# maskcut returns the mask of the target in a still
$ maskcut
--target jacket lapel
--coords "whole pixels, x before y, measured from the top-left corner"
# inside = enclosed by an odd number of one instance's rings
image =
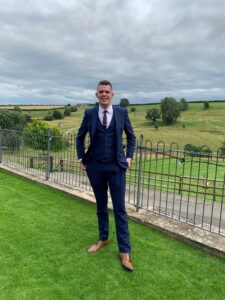
[[[93,109],[92,118],[92,130],[91,134],[92,140],[95,134],[97,121],[98,115],[98,107],[96,107]]]
[[[116,131],[117,138],[119,135],[119,114],[116,106],[113,106],[113,113],[115,117],[115,121]]]

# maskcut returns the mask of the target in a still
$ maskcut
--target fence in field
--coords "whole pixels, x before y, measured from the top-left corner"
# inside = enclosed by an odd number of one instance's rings
[[[126,201],[135,206],[137,210],[142,209],[151,211],[210,231],[220,235],[225,235],[225,207],[224,203],[225,197],[225,148],[220,148],[216,153],[212,153],[208,147],[204,146],[197,150],[192,148],[191,145],[186,145],[184,149],[180,149],[176,143],[172,143],[169,148],[161,141],[154,146],[150,141],[144,141],[142,135],[136,145],[132,167],[126,171],[126,177],[127,182],[126,191]],[[85,172],[80,167],[76,154],[75,135],[71,135],[51,136],[50,131],[48,135],[31,135],[25,132],[10,130],[0,129],[0,163],[42,176],[48,180],[50,178],[68,185],[82,188],[88,190],[92,190]],[[126,148],[126,140],[123,147]]]

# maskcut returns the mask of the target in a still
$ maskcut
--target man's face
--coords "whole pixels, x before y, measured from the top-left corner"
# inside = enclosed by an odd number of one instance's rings
[[[114,95],[113,91],[110,85],[99,85],[96,93],[96,97],[97,97],[102,108],[106,109],[111,105],[112,101],[112,99]]]

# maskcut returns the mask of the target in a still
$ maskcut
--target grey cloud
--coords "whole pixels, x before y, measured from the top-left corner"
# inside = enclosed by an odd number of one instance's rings
[[[94,95],[95,86],[100,79],[106,78],[112,81],[116,91],[117,99],[125,95],[132,101],[158,101],[164,96],[184,97],[191,100],[208,99],[224,99],[225,55],[224,51],[225,37],[224,31],[225,23],[225,2],[221,0],[209,1],[197,1],[191,0],[187,3],[177,0],[129,0],[124,1],[112,0],[103,1],[97,0],[74,1],[70,0],[44,1],[8,1],[4,3],[0,0],[1,7],[0,16],[0,24],[3,29],[0,33],[1,46],[0,51],[0,103],[12,101],[16,103],[29,102],[51,103],[72,101],[77,102],[95,100]]]

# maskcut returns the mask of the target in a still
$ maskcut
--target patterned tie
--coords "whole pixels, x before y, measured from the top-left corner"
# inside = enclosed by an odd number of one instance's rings
[[[109,111],[105,110],[103,112],[103,126],[106,130],[107,128],[107,112]]]

